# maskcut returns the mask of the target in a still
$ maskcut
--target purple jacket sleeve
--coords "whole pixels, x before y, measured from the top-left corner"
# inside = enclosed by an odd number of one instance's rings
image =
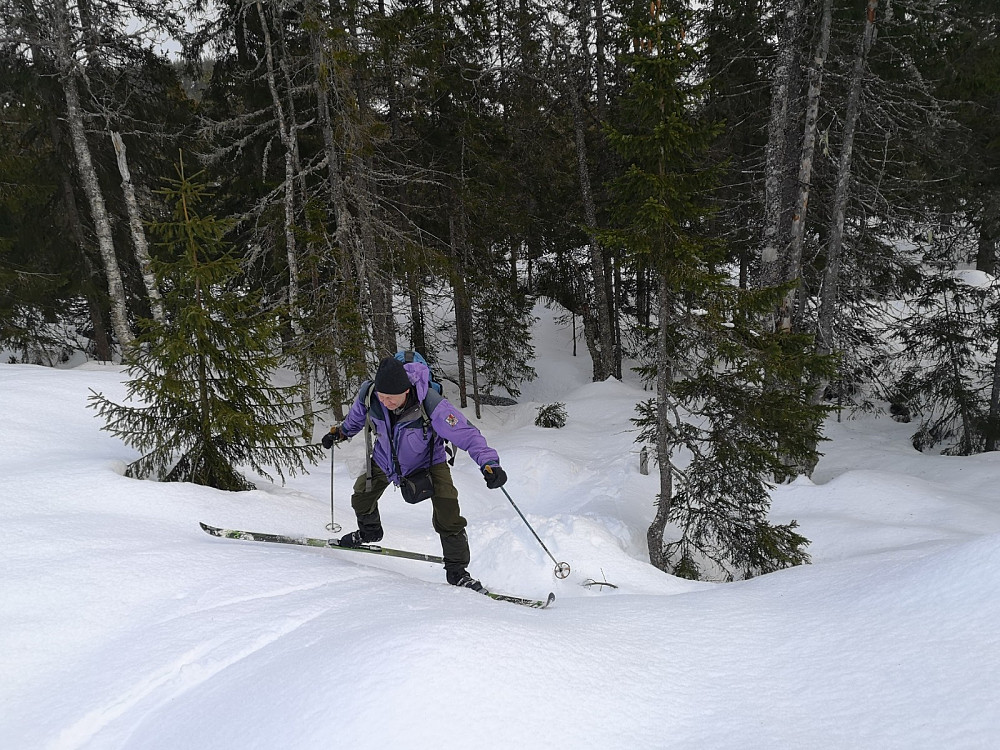
[[[488,445],[483,435],[474,425],[470,424],[463,414],[446,399],[442,399],[430,416],[433,429],[441,437],[451,442],[458,447],[468,452],[481,469],[488,463],[499,465],[500,461],[497,452]]]
[[[363,397],[373,386],[368,380],[362,386],[347,416],[340,426],[346,436],[352,437],[362,430],[365,426],[367,415]]]

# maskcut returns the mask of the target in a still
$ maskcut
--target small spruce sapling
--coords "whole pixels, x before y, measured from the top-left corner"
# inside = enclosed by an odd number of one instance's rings
[[[565,426],[567,421],[567,415],[564,403],[557,402],[539,407],[535,420],[534,425],[545,428],[561,428]]]
[[[180,162],[177,175],[161,193],[173,210],[171,219],[151,225],[152,234],[159,239],[159,256],[170,259],[154,263],[159,285],[164,291],[165,321],[142,320],[142,332],[125,354],[127,399],[132,405],[118,404],[95,392],[89,403],[105,421],[105,428],[142,453],[127,467],[126,476],[173,481],[185,481],[235,492],[255,488],[236,467],[246,467],[271,480],[270,470],[282,477],[302,471],[306,461],[315,463],[322,453],[318,445],[302,444],[306,438],[300,386],[274,386],[271,375],[282,364],[278,316],[272,311],[261,311],[258,296],[239,284],[240,267],[224,239],[229,223],[198,212],[209,193],[197,176],[187,177]]]

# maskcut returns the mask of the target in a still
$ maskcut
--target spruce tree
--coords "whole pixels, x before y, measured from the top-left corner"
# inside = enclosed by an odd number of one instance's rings
[[[901,366],[894,402],[919,417],[918,429],[911,438],[915,448],[921,452],[942,444],[945,455],[969,455],[984,450],[990,403],[990,385],[993,378],[989,362],[996,331],[995,315],[996,311],[995,291],[985,286],[969,284],[966,279],[945,267],[931,271],[913,302],[912,313],[901,320],[894,334],[903,345]]]
[[[656,360],[657,401],[636,421],[649,428],[641,437],[655,438],[661,478],[657,514],[647,534],[651,563],[664,570],[687,577],[748,577],[807,561],[806,539],[794,531],[796,524],[772,525],[768,520],[770,486],[786,455],[812,457],[824,408],[809,405],[809,381],[823,361],[807,353],[808,338],[764,332],[765,313],[788,288],[758,292],[738,289],[735,269],[725,264],[725,248],[712,237],[713,197],[721,167],[712,160],[712,147],[720,127],[703,115],[703,86],[696,83],[697,50],[684,40],[683,13],[664,18],[654,5],[648,17],[639,17],[635,26],[638,51],[628,59],[632,74],[619,125],[609,130],[609,140],[627,163],[625,173],[612,186],[615,228],[602,236],[634,262],[654,269],[659,278]],[[680,537],[668,543],[664,538],[668,523],[680,529]],[[676,457],[689,454],[693,460],[684,468]]]
[[[274,371],[282,364],[277,313],[260,309],[258,296],[241,287],[239,266],[224,238],[230,222],[199,213],[210,194],[198,175],[186,177],[181,160],[177,174],[160,193],[173,211],[169,220],[150,224],[163,260],[156,262],[157,280],[164,291],[165,321],[144,320],[141,333],[127,353],[127,400],[135,405],[116,404],[96,392],[90,402],[107,424],[103,427],[143,453],[127,467],[126,476],[188,482],[234,491],[253,489],[254,485],[241,474],[238,467],[247,467],[265,477],[293,475],[319,458],[319,446],[296,444],[307,436],[299,386],[273,385]]]

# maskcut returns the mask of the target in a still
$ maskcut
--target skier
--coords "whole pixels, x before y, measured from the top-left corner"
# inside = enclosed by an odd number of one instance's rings
[[[384,536],[377,502],[391,481],[401,487],[404,500],[414,504],[430,497],[433,506],[432,523],[440,537],[447,580],[450,584],[484,592],[482,584],[468,573],[470,550],[466,530],[467,522],[461,513],[447,458],[445,440],[466,451],[479,465],[489,489],[501,488],[507,478],[495,450],[491,449],[482,434],[447,400],[430,387],[430,369],[421,362],[403,362],[393,356],[381,360],[374,380],[363,383],[346,419],[323,437],[322,444],[327,449],[368,427],[368,464],[366,472],[358,477],[354,485],[351,503],[357,517],[358,529],[339,539],[340,546],[353,547],[380,541]],[[370,435],[376,435],[373,448]]]

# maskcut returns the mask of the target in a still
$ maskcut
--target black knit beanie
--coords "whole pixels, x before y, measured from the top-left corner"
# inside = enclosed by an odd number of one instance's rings
[[[397,395],[407,392],[412,385],[402,363],[394,357],[387,357],[380,362],[374,381],[374,387],[377,392],[389,395]]]

